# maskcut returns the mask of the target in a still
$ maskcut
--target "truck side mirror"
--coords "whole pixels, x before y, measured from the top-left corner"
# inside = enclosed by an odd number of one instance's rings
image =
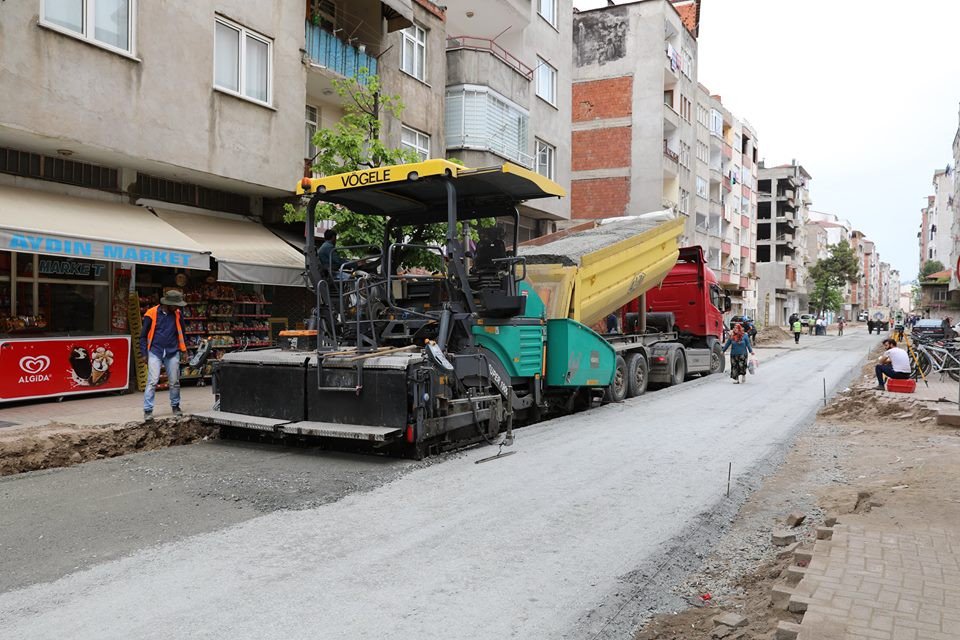
[[[728,312],[731,310],[732,306],[732,302],[730,296],[724,296],[723,300],[724,312]]]

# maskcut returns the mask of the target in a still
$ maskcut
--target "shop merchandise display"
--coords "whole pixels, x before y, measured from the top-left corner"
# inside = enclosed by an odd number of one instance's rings
[[[259,293],[238,293],[233,286],[225,284],[206,284],[199,288],[185,291],[184,298],[188,305],[181,309],[182,326],[188,351],[182,358],[181,380],[209,378],[212,371],[212,361],[220,358],[228,351],[240,349],[267,347],[271,345],[267,320],[271,315],[264,310],[270,303]],[[208,362],[198,369],[189,365],[189,360],[205,339],[208,342],[211,352]],[[143,312],[152,305],[158,304],[158,296],[141,296],[141,307]]]

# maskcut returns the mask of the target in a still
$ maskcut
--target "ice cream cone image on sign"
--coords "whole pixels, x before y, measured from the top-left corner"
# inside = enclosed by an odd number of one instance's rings
[[[92,354],[92,370],[90,378],[90,383],[92,387],[106,382],[109,378],[110,368],[114,361],[113,352],[102,347],[98,347]]]

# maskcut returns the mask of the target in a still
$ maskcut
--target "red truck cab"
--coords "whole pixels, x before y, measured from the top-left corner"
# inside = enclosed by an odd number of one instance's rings
[[[701,246],[680,248],[677,263],[659,286],[647,291],[646,304],[648,313],[672,312],[675,320],[674,328],[679,334],[680,340],[690,346],[710,347],[713,341],[708,338],[722,340],[724,327],[723,312],[730,310],[730,299],[721,288],[713,271],[707,265]]]

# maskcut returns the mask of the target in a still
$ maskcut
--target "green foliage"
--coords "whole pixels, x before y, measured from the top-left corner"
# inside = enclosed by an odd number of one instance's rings
[[[825,311],[839,311],[843,303],[842,288],[848,283],[856,282],[860,274],[860,263],[849,244],[844,240],[839,243],[829,247],[830,255],[820,260],[810,268],[809,273],[815,285],[811,300],[811,304],[818,313]]]
[[[922,267],[918,277],[919,281],[928,278],[931,274],[946,270],[945,267],[939,260],[928,260]]]
[[[421,160],[417,152],[407,149],[394,149],[385,144],[381,137],[383,118],[399,119],[405,108],[398,95],[383,95],[379,78],[362,68],[355,79],[332,80],[336,94],[345,102],[343,117],[331,128],[318,129],[312,140],[318,151],[311,166],[314,172],[327,176],[390,165],[417,162]],[[363,245],[383,246],[386,220],[379,216],[363,215],[337,205],[321,202],[316,208],[316,220],[332,220],[338,232],[338,247]],[[391,241],[411,244],[443,246],[446,233],[446,223],[402,228]],[[424,250],[407,250],[395,260],[400,266],[411,267],[418,266],[437,270],[442,266],[438,253]],[[284,222],[304,221],[306,216],[305,206],[286,204]],[[341,254],[357,256],[366,253],[362,250],[352,251],[340,249]],[[477,221],[478,226],[491,226],[494,220]]]

